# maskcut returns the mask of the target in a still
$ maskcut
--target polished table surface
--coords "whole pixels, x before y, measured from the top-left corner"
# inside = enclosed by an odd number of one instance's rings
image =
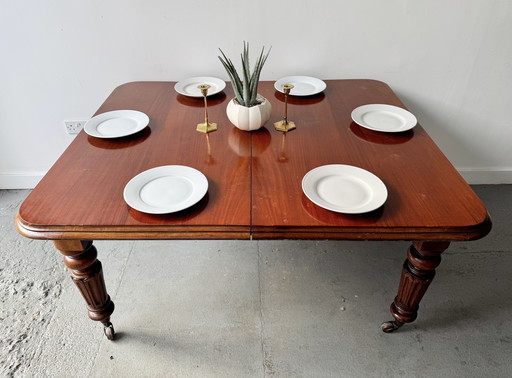
[[[122,109],[140,110],[151,118],[148,127],[134,135],[116,139],[98,139],[81,132],[21,206],[16,222],[19,233],[31,238],[56,240],[56,247],[67,256],[92,248],[83,240],[106,239],[317,239],[408,240],[414,242],[408,253],[409,269],[403,268],[412,285],[419,279],[430,282],[425,272],[432,275],[450,241],[477,239],[487,235],[492,225],[483,204],[419,124],[409,131],[398,133],[383,133],[362,128],[351,120],[351,111],[362,104],[381,103],[405,107],[387,84],[373,80],[328,80],[326,91],[313,97],[288,97],[288,116],[298,127],[287,133],[275,131],[273,124],[284,117],[284,95],[274,90],[272,82],[260,82],[259,92],[273,104],[272,116],[263,129],[251,132],[240,131],[230,124],[225,111],[227,103],[233,95],[230,85],[221,93],[208,98],[209,119],[219,125],[218,131],[207,134],[196,132],[196,125],[204,120],[203,98],[189,98],[176,93],[172,82],[135,82],[122,85],[115,89],[95,114]],[[379,177],[388,188],[388,198],[380,209],[365,214],[341,214],[324,209],[312,203],[302,192],[301,183],[303,176],[313,168],[329,164],[346,164],[366,169]],[[200,202],[188,209],[177,213],[161,215],[144,214],[130,208],[123,199],[123,190],[128,181],[141,172],[161,165],[183,165],[195,168],[205,174],[209,184],[208,193]],[[394,301],[397,324],[414,320],[416,309],[407,308],[405,296],[401,302]],[[79,247],[58,240],[82,241]],[[405,283],[400,282],[399,294]]]

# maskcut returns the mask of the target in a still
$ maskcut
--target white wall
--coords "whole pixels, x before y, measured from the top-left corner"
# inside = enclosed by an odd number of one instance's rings
[[[114,87],[133,80],[179,80],[190,76],[209,75],[228,78],[217,58],[219,46],[230,56],[239,55],[243,40],[250,41],[254,51],[263,45],[272,46],[272,51],[261,78],[270,81],[289,74],[305,74],[325,79],[344,78],[371,78],[386,81],[416,116],[452,162],[471,183],[512,183],[512,129],[510,111],[512,100],[512,0],[431,0],[427,2],[412,0],[251,0],[195,0],[191,1],[143,0],[82,1],[64,0],[0,0],[0,188],[31,188],[49,168],[73,139],[64,132],[63,119],[87,119],[95,112]]]

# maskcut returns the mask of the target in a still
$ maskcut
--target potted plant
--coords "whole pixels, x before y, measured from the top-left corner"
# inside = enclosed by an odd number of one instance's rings
[[[230,59],[226,57],[223,51],[219,49],[222,54],[219,58],[226,70],[230,78],[235,95],[235,98],[229,101],[226,111],[229,119],[237,128],[244,130],[254,130],[258,129],[262,126],[270,119],[271,111],[271,105],[269,101],[257,93],[260,74],[264,64],[269,54],[270,50],[265,54],[263,47],[252,72],[250,72],[249,59],[249,44],[244,41],[244,48],[241,57],[243,73],[241,78],[234,65]]]

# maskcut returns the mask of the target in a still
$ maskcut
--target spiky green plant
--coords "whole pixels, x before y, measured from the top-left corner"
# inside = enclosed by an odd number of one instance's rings
[[[263,46],[259,57],[257,60],[252,73],[250,72],[249,57],[249,43],[244,42],[244,48],[241,57],[243,74],[241,79],[233,63],[224,53],[219,47],[219,49],[222,54],[219,58],[226,70],[230,78],[235,95],[236,101],[241,105],[251,107],[259,104],[257,97],[257,93],[260,74],[264,64],[270,52],[270,48],[265,55]]]

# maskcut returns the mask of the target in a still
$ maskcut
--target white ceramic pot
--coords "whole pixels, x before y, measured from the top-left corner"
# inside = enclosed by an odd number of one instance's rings
[[[265,98],[259,95],[256,98],[261,101],[260,104],[250,107],[246,107],[238,104],[233,99],[228,103],[226,111],[229,120],[239,129],[249,131],[256,130],[260,128],[270,119],[272,106],[269,101]]]

